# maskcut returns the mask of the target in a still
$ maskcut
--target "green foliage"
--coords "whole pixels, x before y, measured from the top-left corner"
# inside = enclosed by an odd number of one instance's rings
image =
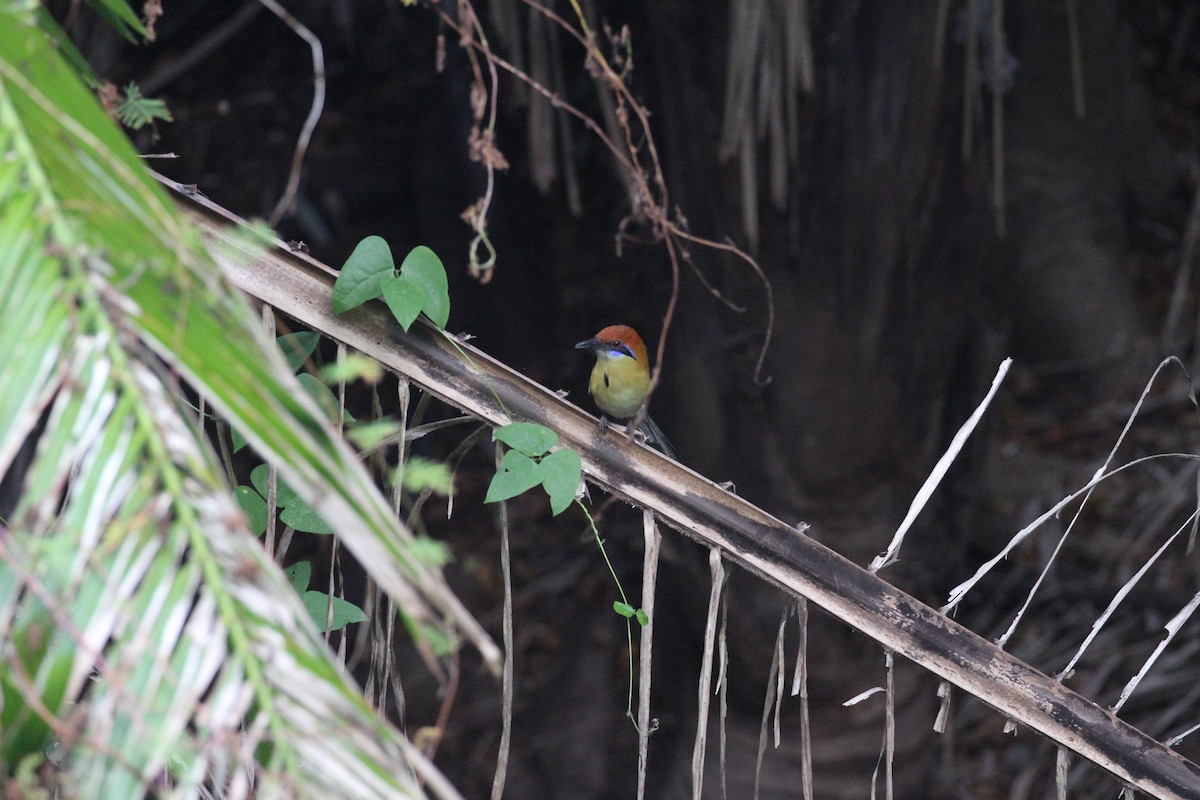
[[[620,616],[626,619],[635,619],[643,628],[649,624],[649,617],[643,608],[635,608],[626,602],[618,601],[614,601],[613,606],[614,611]]]
[[[264,499],[268,494],[269,468],[267,464],[260,464],[253,469],[250,476],[252,485],[258,494]],[[276,503],[279,508],[285,508],[300,499],[296,491],[289,486],[286,481],[277,478],[276,487]]]
[[[327,384],[332,385],[343,381],[348,383],[361,379],[371,384],[379,383],[383,376],[383,369],[379,362],[372,358],[358,353],[348,353],[344,358],[321,368],[320,377]]]
[[[558,440],[557,434],[548,428],[534,423],[514,423],[495,429],[493,437],[512,448],[502,458],[497,474],[493,477],[485,497],[485,504],[510,499],[540,484],[549,496],[553,514],[558,515],[573,503],[582,477],[582,463],[578,454],[571,449],[561,449],[552,453],[547,452]]]
[[[50,12],[35,0],[28,0],[33,5],[37,5],[34,13],[36,23],[42,30],[45,35],[57,41],[61,53],[83,82],[89,87],[96,88],[99,83],[89,65],[69,37],[64,36]]]
[[[398,275],[383,275],[380,279],[380,285],[385,300],[406,332],[419,313],[424,313],[438,329],[444,329],[448,320],[450,308],[446,273],[441,261],[429,247],[419,246],[409,252],[402,264]]]
[[[415,797],[423,794],[413,773],[433,769],[371,708],[317,633],[305,603],[261,548],[238,511],[252,498],[242,490],[235,505],[221,467],[191,409],[177,398],[181,377],[278,469],[285,510],[304,498],[397,604],[410,631],[439,648],[459,640],[448,619],[482,643],[476,626],[392,512],[360,465],[278,357],[249,303],[224,282],[198,239],[65,57],[61,33],[30,3],[0,4],[0,229],[0,454],[16,454],[36,430],[40,435],[0,546],[0,698],[0,760],[7,776],[44,757],[48,731],[62,726],[66,750],[59,775],[75,797],[124,798],[159,792],[186,799],[223,793],[210,776],[242,774],[260,797]],[[134,32],[142,26],[119,0],[96,0],[96,6]]]
[[[246,516],[249,528],[259,536],[265,534],[267,521],[267,502],[259,493],[249,486],[240,485],[235,488],[234,495],[239,507]]]
[[[538,470],[542,477],[542,485],[550,499],[553,513],[557,515],[566,509],[574,499],[578,491],[582,477],[582,462],[578,453],[569,449],[561,449],[543,457],[538,466]]]
[[[446,464],[429,460],[418,456],[410,456],[404,466],[402,477],[402,486],[409,491],[417,493],[427,490],[446,497],[453,491],[453,481],[451,471]]]
[[[297,531],[316,534],[330,534],[335,530],[293,489],[281,479],[276,482],[276,505],[281,510],[279,520]],[[266,532],[266,498],[268,491],[268,465],[260,464],[251,471],[251,481],[253,488],[243,485],[236,487],[235,497],[240,507],[249,519],[250,527],[259,537]]]
[[[414,541],[414,546],[413,550],[415,557],[433,566],[440,567],[450,563],[453,559],[450,548],[443,542],[424,536],[417,536]]]
[[[335,314],[341,314],[380,296],[381,290],[379,280],[381,275],[394,273],[395,266],[390,248],[381,236],[368,236],[360,242],[342,267],[335,284],[332,299],[332,308]]]
[[[400,441],[403,435],[403,428],[399,422],[385,418],[353,424],[347,427],[346,432],[347,436],[361,452],[369,452],[385,445]]]
[[[163,100],[146,98],[142,97],[138,86],[132,82],[125,88],[125,95],[121,103],[116,108],[117,117],[122,124],[134,130],[138,130],[156,119],[160,119],[168,122],[174,121]]]
[[[284,355],[286,361],[292,372],[296,373],[313,354],[320,340],[320,334],[312,331],[305,331],[287,334],[277,337],[277,343]]]
[[[312,568],[311,562],[307,561],[301,561],[284,569],[284,574],[290,584],[295,591],[299,593],[306,591],[311,580]]]
[[[0,761],[0,766],[8,775],[15,764],[43,752],[52,740],[53,732],[45,719],[26,701],[14,671],[41,687],[43,705],[53,713],[61,713],[67,700],[73,647],[56,625],[52,611],[41,599],[32,598],[21,605],[5,635],[5,644],[15,669],[7,668],[0,672]],[[29,546],[29,556],[46,575],[45,592],[51,596],[64,591],[72,556],[67,544],[10,533]],[[16,604],[21,587],[15,579],[15,570],[3,569],[0,573],[0,608],[9,608]],[[92,600],[96,599],[97,586],[93,582],[84,593]]]
[[[493,433],[494,440],[502,442],[514,450],[531,457],[537,457],[549,451],[558,442],[558,435],[552,430],[537,423],[517,422],[496,429]]]
[[[334,534],[334,528],[315,510],[303,499],[296,497],[286,506],[282,507],[279,517],[280,521],[298,531],[313,534]]]
[[[335,313],[342,313],[381,296],[405,332],[422,312],[439,329],[444,329],[449,317],[450,306],[447,277],[442,262],[429,247],[419,246],[410,251],[397,273],[391,251],[385,240],[377,236],[368,236],[359,243],[343,266],[333,290],[332,307]]]
[[[342,598],[323,592],[310,590],[302,593],[302,600],[318,629],[325,631],[338,631],[350,624],[366,621],[366,616],[362,609]]]
[[[531,458],[514,450],[510,450],[503,456],[497,472],[491,481],[485,497],[485,503],[499,502],[513,498],[542,483],[542,478],[538,473],[538,464]]]
[[[301,596],[303,602],[318,630],[339,631],[349,624],[366,621],[366,617],[361,608],[339,597],[332,597],[327,593],[308,589],[311,578],[311,563],[305,560],[283,570],[292,586]]]
[[[88,0],[95,12],[121,35],[131,42],[136,42],[139,36],[145,36],[146,32],[142,22],[126,0]]]
[[[296,376],[296,379],[321,409],[329,422],[336,422],[340,417],[347,421],[353,421],[353,417],[349,412],[344,410],[341,404],[331,390],[322,380],[311,374],[302,372]]]
[[[320,333],[305,331],[282,335],[276,338],[276,342],[282,352],[291,371],[295,373],[312,357],[320,340]],[[234,452],[238,452],[246,446],[247,442],[244,436],[235,428],[231,435]]]

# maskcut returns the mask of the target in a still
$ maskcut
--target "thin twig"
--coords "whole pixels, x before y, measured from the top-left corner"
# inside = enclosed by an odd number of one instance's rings
[[[718,684],[718,689],[720,701],[719,710],[719,733],[720,753],[719,766],[720,770],[721,796],[722,800],[727,800],[727,746],[728,688],[728,645],[727,634],[728,612],[728,584],[724,589],[725,601],[722,605],[722,613],[721,624],[718,634],[718,657],[719,661]]]
[[[653,512],[648,509],[643,512],[643,528],[645,545],[642,587],[642,610],[646,613],[647,623],[641,628],[639,646],[639,698],[638,721],[639,744],[638,781],[637,800],[645,798],[645,786],[647,777],[649,736],[655,731],[656,724],[652,723],[650,714],[652,654],[655,590],[662,536],[657,526]]]
[[[1096,472],[1090,484],[1073,495],[1083,494],[1083,499],[1063,533],[1034,584],[1029,591],[1023,604],[1006,631],[996,642],[999,646],[1004,647],[1032,602],[1035,595],[1048,574],[1069,535],[1082,515],[1099,480],[1120,470],[1109,470],[1118,450],[1128,434],[1154,384],[1159,374],[1170,364],[1175,363],[1182,369],[1183,365],[1177,358],[1171,357],[1161,362],[1145,386],[1141,395],[1128,417],[1124,427],[1100,468]],[[1031,530],[1033,526],[1027,526],[1026,530]],[[1063,500],[1058,507],[1068,501]]]
[[[813,800],[814,795],[813,774],[813,760],[808,685],[807,645],[808,641],[808,600],[802,597],[796,599],[795,608],[798,625],[798,648],[797,661],[792,691],[793,696],[799,695],[800,701],[801,727],[801,764],[802,790],[804,800]]]
[[[669,196],[656,144],[649,124],[648,113],[628,88],[622,78],[600,51],[585,15],[577,2],[572,2],[581,28],[576,28],[551,9],[533,0],[524,0],[526,4],[560,26],[586,50],[590,63],[600,70],[624,113],[618,117],[636,120],[639,132],[636,147],[633,129],[627,120],[623,125],[625,141],[621,146],[591,117],[564,100],[554,91],[532,79],[529,74],[494,53],[483,39],[476,38],[476,31],[441,9],[437,13],[446,25],[459,33],[461,44],[471,52],[477,52],[487,61],[493,70],[498,67],[507,71],[549,100],[552,105],[577,118],[602,141],[637,187],[635,211],[645,216],[656,236],[664,242],[672,272],[672,292],[661,330],[651,382],[651,394],[657,386],[664,358],[666,344],[678,296],[680,251],[676,239],[685,239],[702,245],[731,251],[753,266],[755,272],[763,281],[767,291],[768,327],[755,369],[754,382],[764,386],[762,371],[774,324],[774,306],[773,295],[762,271],[750,256],[731,245],[723,245],[688,233],[671,218]],[[649,159],[649,171],[642,168],[636,156],[643,151]],[[470,9],[469,0],[460,0],[459,9]],[[478,26],[472,10],[469,15],[472,26]]]
[[[325,70],[323,58],[323,49],[319,39],[275,0],[258,0],[309,44],[312,56],[314,92],[313,101],[296,143],[285,189],[268,218],[268,223],[273,227],[277,225],[294,201],[299,185],[304,158],[314,130],[323,110],[326,90]]]
[[[725,574],[720,548],[712,548],[709,554],[709,561],[711,577],[711,587],[704,639],[704,644],[699,683],[697,729],[692,761],[693,800],[700,800],[702,793],[708,718],[712,679],[712,668],[716,646],[718,615]]]
[[[897,561],[900,548],[909,529],[949,470],[957,456],[975,429],[999,388],[1012,364],[1012,358],[1003,361],[985,397],[956,433],[946,451],[939,460],[916,494],[904,519],[894,535],[886,551],[874,559],[870,565],[869,570],[875,572]]]
[[[499,502],[498,523],[500,530],[500,553],[504,590],[503,613],[503,636],[504,658],[502,673],[502,729],[497,758],[497,766],[493,781],[491,796],[492,800],[501,800],[503,795],[511,743],[513,698],[514,692],[514,676],[513,607],[507,502]],[[496,465],[498,470],[503,454],[501,445],[498,441],[495,446]]]
[[[1069,752],[1065,747],[1061,746],[1057,748],[1056,763],[1056,796],[1057,800],[1067,800]]]
[[[759,794],[763,760],[766,752],[768,737],[768,723],[771,717],[771,712],[775,708],[775,746],[779,747],[779,717],[778,706],[780,705],[783,676],[781,666],[786,625],[791,609],[790,603],[782,612],[777,631],[777,635],[771,658],[771,666],[767,682],[759,735],[754,777],[754,798],[758,800]]]
[[[1182,626],[1200,606],[1200,593],[1196,593],[1191,599],[1165,626],[1167,634],[1160,642],[1135,676],[1129,680],[1123,689],[1117,702],[1111,709],[1114,714],[1118,713],[1151,667],[1174,638]]]
[[[885,738],[885,791],[887,800],[894,800],[894,778],[895,736],[895,659],[893,651],[888,649],[885,656],[886,670]]]

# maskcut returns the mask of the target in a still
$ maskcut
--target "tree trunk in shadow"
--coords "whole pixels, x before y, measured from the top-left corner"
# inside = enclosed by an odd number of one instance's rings
[[[776,324],[766,369],[770,384],[756,386],[752,367],[765,320],[761,282],[739,263],[700,264],[720,271],[722,293],[750,306],[747,314],[713,314],[714,300],[691,282],[676,324],[671,362],[678,429],[705,432],[682,446],[686,460],[787,520],[813,523],[809,533],[863,566],[882,550],[948,437],[977,403],[1004,354],[985,327],[999,326],[1009,307],[1026,351],[1046,361],[1097,361],[1129,350],[1139,329],[1129,280],[1121,270],[1120,202],[1122,183],[1112,139],[1116,124],[1073,121],[1066,26],[1045,19],[1062,11],[1056,4],[1013,4],[1020,65],[1009,110],[1009,266],[1002,264],[991,213],[991,134],[977,119],[971,161],[961,160],[963,21],[950,18],[945,67],[934,67],[937,4],[903,5],[868,1],[825,7],[810,20],[817,65],[815,90],[803,98],[798,162],[793,164],[784,205],[777,208],[761,189],[757,258],[774,289]],[[707,51],[681,39],[683,8],[655,5],[654,61],[671,187],[698,234],[728,230],[739,212],[737,163],[714,161],[722,86],[694,54]],[[883,740],[882,701],[844,709],[843,701],[885,680],[882,650],[815,612],[808,653],[818,797],[864,796]],[[728,771],[732,796],[750,796],[754,780],[764,694],[784,597],[758,582],[736,579],[730,601],[731,708]],[[935,680],[901,667],[896,702],[896,793],[929,796],[938,753],[930,744]],[[939,602],[964,546],[933,506],[889,579],[930,602]],[[799,739],[797,705],[789,702],[781,748],[768,747],[759,790],[763,799],[798,795]],[[1082,30],[1085,52],[1112,55],[1102,43],[1116,34],[1113,4],[1101,4]],[[690,784],[691,731],[679,730],[667,796],[687,796]],[[698,553],[684,592],[693,611],[702,608],[708,568]],[[663,672],[695,676],[702,622],[689,620],[697,647]],[[1095,101],[1099,118],[1106,121],[1119,96],[1115,89]],[[1096,81],[1111,89],[1123,67],[1114,59]],[[696,705],[690,680],[677,687],[678,703]],[[709,740],[708,787],[714,789],[716,746]],[[1128,372],[1109,371],[1118,386],[1127,386]],[[992,96],[974,86],[976,109]]]
[[[1144,183],[1154,170],[1138,169],[1154,138],[1146,103],[1132,80],[1130,43],[1118,20],[1116,1],[1081,4],[1078,16],[1082,93],[1078,100],[1073,89],[1069,20],[1063,3],[1013,3],[1011,25],[1020,67],[1006,110],[1007,164],[1010,190],[1007,205],[1011,222],[1008,249],[1011,280],[1006,284],[1018,354],[1035,363],[1044,374],[1060,377],[1100,397],[1135,390],[1150,372],[1137,362],[1135,347],[1142,325],[1134,300],[1132,281],[1124,262],[1124,222],[1121,206],[1123,189],[1134,179]],[[1076,103],[1083,100],[1084,119],[1077,116]],[[1129,135],[1135,129],[1142,133],[1134,140]]]
[[[682,446],[685,459],[716,479],[733,479],[740,492],[787,520],[813,522],[809,533],[862,565],[883,548],[940,447],[955,385],[978,377],[958,374],[975,338],[988,233],[977,163],[963,163],[959,153],[959,66],[933,67],[936,4],[863,3],[825,8],[811,20],[817,65],[815,90],[802,99],[799,154],[782,209],[762,191],[758,259],[774,289],[776,318],[765,387],[754,384],[753,364],[766,324],[762,285],[747,269],[730,261],[721,264],[722,291],[751,308],[745,315],[714,315],[714,300],[693,285],[685,294],[668,360],[681,398],[675,418],[680,430],[705,432]],[[840,703],[885,679],[883,650],[817,612],[811,616],[809,665],[818,797],[863,797],[883,739],[882,697],[847,711]],[[720,98],[720,89],[689,55],[699,52],[668,35],[655,38],[654,68],[660,77],[662,110],[657,120],[668,141],[669,183],[697,233],[728,231],[737,212],[736,190],[713,190],[736,185],[735,163],[718,164],[712,137],[706,154],[698,154],[701,130],[715,137],[719,105],[703,107],[697,98]],[[738,575],[732,582],[730,600],[730,703],[728,781],[731,796],[751,796],[766,683],[780,614],[789,600],[760,582]],[[908,669],[898,681],[897,792],[907,797],[926,783],[934,682]],[[785,703],[783,744],[767,749],[759,797],[798,797],[800,755],[797,704]],[[913,556],[913,568],[888,579],[914,585],[927,600],[941,587],[939,572],[954,560],[944,533],[926,529],[924,545],[944,551],[937,563]],[[664,797],[688,797],[691,731],[680,731]],[[691,618],[695,650],[667,652],[672,675],[695,676],[702,622]],[[687,592],[693,612],[703,608],[708,584],[706,562],[697,554]],[[716,739],[709,739],[707,795],[718,796]],[[692,678],[678,682],[678,702],[695,704]],[[795,661],[794,621],[789,628],[788,663]],[[672,20],[660,18],[655,31],[673,30]]]
[[[1160,194],[1147,154],[1131,155],[1130,143],[1155,140],[1133,80],[1113,1],[1086,5],[1079,27],[1090,109],[1085,122],[1073,118],[1067,24],[1062,4],[1008,3],[1017,71],[1006,109],[1007,238],[997,240],[993,204],[990,85],[963,87],[965,20],[949,19],[944,69],[933,67],[937,4],[901,5],[881,1],[824,6],[811,20],[817,86],[802,100],[799,157],[792,166],[785,203],[777,209],[761,189],[757,257],[774,289],[776,320],[766,371],[771,383],[756,386],[752,369],[766,321],[762,284],[738,262],[699,262],[721,276],[720,290],[751,309],[745,315],[713,313],[715,301],[693,281],[686,283],[669,360],[677,429],[704,433],[682,443],[684,460],[787,520],[814,524],[807,532],[863,566],[883,549],[948,438],[978,403],[1005,352],[1002,331],[1011,327],[1023,358],[1090,377],[1078,386],[1098,398],[1129,390],[1142,376],[1134,348],[1141,326],[1122,262],[1121,197],[1130,185]],[[653,57],[671,187],[697,233],[719,236],[739,216],[737,163],[716,160],[722,88],[703,53],[720,51],[680,39],[688,8],[655,4]],[[845,709],[841,702],[886,680],[881,649],[815,612],[808,651],[818,797],[863,797],[884,736],[882,701]],[[788,600],[759,582],[737,576],[729,596],[731,684],[728,776],[731,796],[748,796],[753,788],[763,702],[779,617]],[[902,667],[897,678],[896,796],[932,796],[939,754],[931,744],[935,680]],[[903,562],[884,576],[931,604],[943,600],[966,545],[935,499],[914,531]],[[703,554],[696,553],[676,607],[692,639],[662,655],[661,671],[673,676],[697,674],[708,574]],[[783,744],[765,758],[759,797],[797,797],[800,766],[797,706],[785,704]],[[689,795],[692,730],[680,730],[663,797]],[[974,92],[974,134],[969,161],[962,156],[963,91]],[[985,14],[979,28],[981,58],[1009,43],[989,40],[991,21]],[[694,707],[695,686],[679,680],[672,701]],[[715,739],[709,739],[706,786],[716,795]],[[735,43],[727,43],[726,67],[737,58]],[[709,18],[728,11],[711,3]]]

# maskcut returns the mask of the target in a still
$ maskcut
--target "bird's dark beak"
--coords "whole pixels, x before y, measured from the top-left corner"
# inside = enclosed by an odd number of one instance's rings
[[[598,338],[593,338],[588,340],[582,341],[575,345],[575,349],[590,350],[596,350],[601,349],[603,345]]]

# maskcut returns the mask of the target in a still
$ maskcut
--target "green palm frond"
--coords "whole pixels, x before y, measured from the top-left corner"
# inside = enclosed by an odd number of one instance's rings
[[[138,36],[145,36],[146,30],[141,20],[126,0],[89,0],[89,4],[95,12],[99,16],[125,38],[132,42],[136,42]]]
[[[411,629],[469,636],[492,658],[491,645],[436,572],[407,549],[412,536],[395,519],[350,450],[331,433],[242,298],[231,290],[120,134],[54,47],[27,5],[9,4],[0,13],[0,354],[0,476],[21,489],[0,525],[0,760],[7,776],[56,747],[57,783],[64,796],[93,798],[155,796],[356,797],[422,796],[415,773],[438,778],[404,738],[377,716],[327,650],[296,593],[250,532],[197,421],[180,396],[177,375],[204,394],[323,516],[402,610]]]

